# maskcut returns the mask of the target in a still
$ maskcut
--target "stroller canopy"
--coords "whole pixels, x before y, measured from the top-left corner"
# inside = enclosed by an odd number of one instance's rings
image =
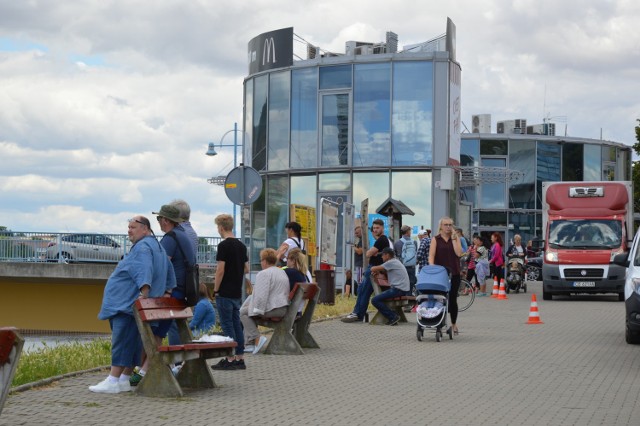
[[[419,291],[433,291],[450,292],[450,280],[448,272],[445,267],[437,265],[428,265],[423,267],[418,275],[417,280],[416,289]]]

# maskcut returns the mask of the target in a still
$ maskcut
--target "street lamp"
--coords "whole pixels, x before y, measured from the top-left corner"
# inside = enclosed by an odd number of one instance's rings
[[[234,128],[224,133],[221,138],[217,146],[220,148],[225,147],[234,147],[234,165],[233,163],[234,170],[237,166],[237,154],[238,146],[242,147],[242,144],[238,145],[237,134],[238,132],[237,123],[234,123]],[[218,177],[213,177],[207,180],[208,183],[223,186],[226,180],[226,176],[216,176]],[[210,141],[206,155],[211,156],[217,156],[216,148],[216,144]],[[232,132],[234,133],[234,144],[222,144],[225,137]],[[236,204],[234,203],[233,211],[234,227],[236,226]]]

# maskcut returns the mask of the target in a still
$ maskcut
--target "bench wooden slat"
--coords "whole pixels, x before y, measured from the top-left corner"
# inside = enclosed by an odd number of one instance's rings
[[[193,316],[191,308],[187,307],[180,310],[174,308],[164,309],[155,309],[140,311],[140,314],[143,321],[173,320],[174,319],[187,319]]]
[[[10,390],[13,379],[15,375],[22,352],[24,344],[24,338],[20,335],[15,327],[2,327],[0,331],[0,414],[1,414]]]

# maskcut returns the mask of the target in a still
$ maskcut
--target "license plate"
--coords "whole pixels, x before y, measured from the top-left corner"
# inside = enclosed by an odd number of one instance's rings
[[[595,281],[581,281],[583,282],[575,281],[577,282],[573,282],[573,286],[576,287],[595,287],[596,285]]]

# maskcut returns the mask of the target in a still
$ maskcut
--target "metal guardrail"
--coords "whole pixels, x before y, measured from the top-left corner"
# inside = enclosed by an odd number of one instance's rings
[[[116,263],[126,255],[132,246],[125,234],[72,233],[20,232],[1,232],[0,237],[0,262],[35,262],[82,263],[89,262]],[[215,264],[217,246],[221,239],[220,237],[200,237],[197,258],[198,264]],[[163,237],[159,236],[159,240]]]

